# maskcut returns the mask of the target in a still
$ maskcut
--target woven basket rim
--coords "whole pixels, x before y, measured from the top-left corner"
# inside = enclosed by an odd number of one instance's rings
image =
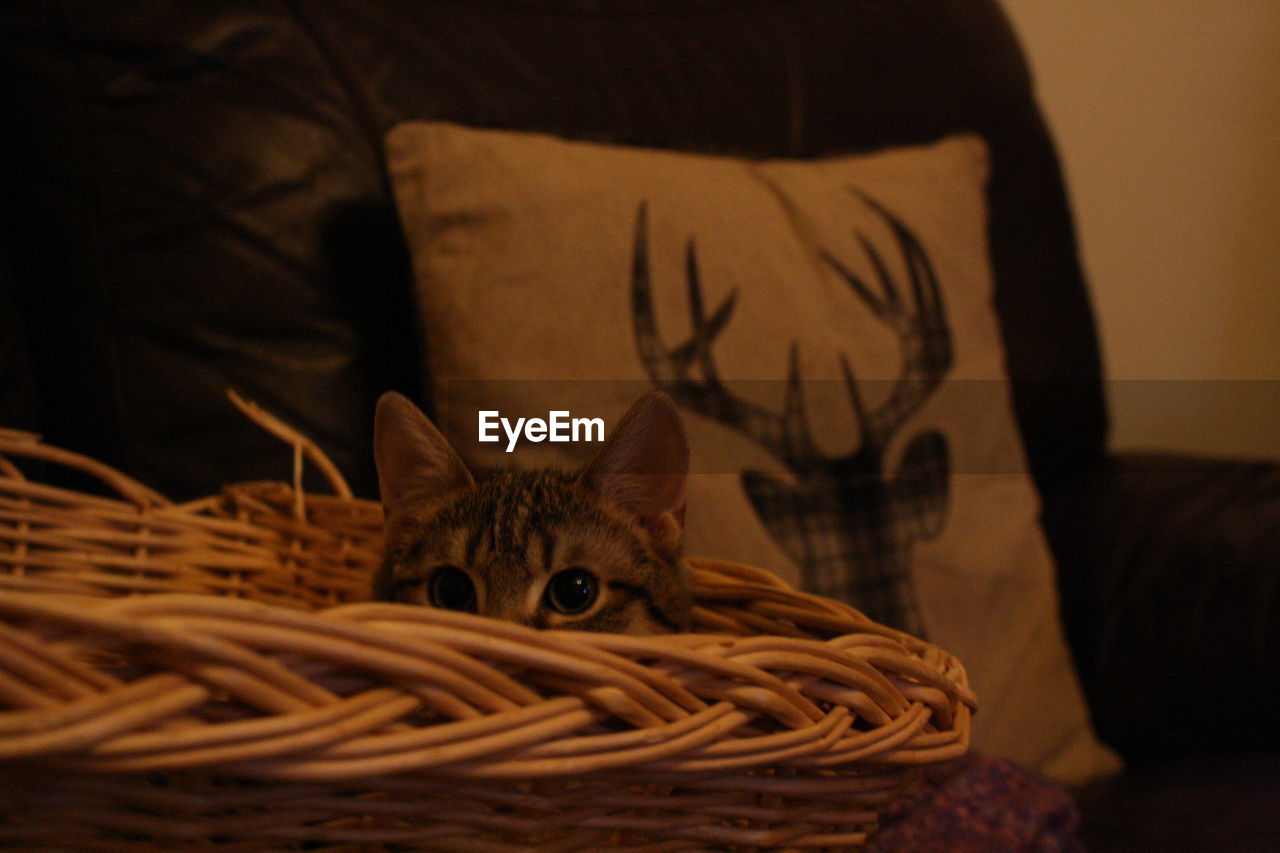
[[[0,767],[23,783],[0,791],[14,818],[0,821],[0,841],[41,838],[39,816],[61,802],[76,803],[85,832],[181,839],[196,828],[262,842],[268,830],[226,820],[227,803],[296,795],[305,820],[286,831],[316,841],[459,838],[435,849],[546,849],[548,826],[589,848],[631,825],[684,850],[706,845],[848,847],[864,842],[884,805],[902,793],[918,766],[963,755],[976,702],[960,661],[931,643],[876,623],[849,605],[795,590],[765,570],[725,560],[694,556],[697,631],[686,634],[637,636],[541,630],[471,614],[361,599],[380,547],[380,505],[351,496],[302,493],[299,460],[293,484],[269,482],[230,484],[220,493],[177,505],[100,462],[43,445],[31,435],[0,430]],[[106,483],[119,497],[89,495],[28,480],[5,456],[22,455],[71,466]],[[358,830],[341,809],[352,784],[383,805],[385,820],[366,813]],[[445,791],[474,805],[474,811],[414,810],[426,794]],[[199,797],[154,787],[157,774],[183,780]],[[308,459],[301,434],[289,434],[296,460]],[[162,801],[188,822],[152,815]],[[229,775],[250,788],[209,785]],[[509,807],[522,816],[514,823],[498,817]]]

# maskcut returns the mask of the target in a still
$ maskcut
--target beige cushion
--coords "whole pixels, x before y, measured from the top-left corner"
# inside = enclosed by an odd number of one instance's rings
[[[951,137],[933,145],[820,161],[754,161],[571,142],[545,136],[412,122],[395,128],[388,137],[389,163],[414,265],[441,426],[472,465],[577,465],[594,450],[589,444],[524,443],[516,453],[477,440],[478,410],[498,410],[505,418],[544,416],[552,409],[613,421],[641,391],[665,387],[682,407],[693,450],[686,551],[755,563],[820,594],[847,599],[875,618],[924,635],[964,660],[981,704],[974,728],[975,748],[1074,783],[1116,769],[1116,758],[1095,740],[1062,636],[1051,560],[1012,412],[995,312],[986,237],[987,149],[978,137]]]

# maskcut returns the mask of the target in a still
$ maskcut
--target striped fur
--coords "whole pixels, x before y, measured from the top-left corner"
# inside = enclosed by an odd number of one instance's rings
[[[651,436],[636,433],[648,429],[656,441],[667,442],[675,408],[656,417],[624,418],[617,431],[633,440],[607,443],[598,460],[575,476],[552,471],[504,471],[475,483],[436,430],[415,433],[427,419],[406,401],[394,403],[396,414],[384,414],[381,403],[376,451],[387,513],[385,562],[375,579],[375,595],[380,599],[427,605],[432,574],[443,565],[464,570],[475,586],[477,613],[542,628],[638,633],[661,633],[688,629],[692,597],[689,573],[679,556],[679,523],[683,516],[683,470],[647,477],[664,483],[658,505],[645,498],[633,509],[638,469],[635,454]],[[578,616],[559,613],[545,602],[545,585],[557,573],[571,568],[585,568],[599,579],[599,592],[593,605]],[[422,473],[404,483],[389,466],[416,466]],[[395,440],[406,429],[413,441]]]

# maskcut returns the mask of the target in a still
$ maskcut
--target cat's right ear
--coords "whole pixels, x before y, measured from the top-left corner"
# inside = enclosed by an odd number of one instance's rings
[[[374,429],[374,454],[384,512],[389,516],[406,505],[423,501],[430,501],[448,492],[474,485],[474,480],[461,459],[438,429],[410,400],[398,393],[390,391],[383,394],[377,404]]]
[[[639,398],[624,415],[599,453],[580,475],[579,481],[595,492],[635,515],[652,536],[655,545],[667,552],[678,553],[683,534],[685,507],[685,491],[689,461],[689,448],[678,412],[672,400],[664,393],[652,391]]]

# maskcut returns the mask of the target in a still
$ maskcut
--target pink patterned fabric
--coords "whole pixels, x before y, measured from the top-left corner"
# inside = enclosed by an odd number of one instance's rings
[[[882,820],[882,830],[869,842],[866,853],[920,853],[927,850],[960,853],[1085,853],[1078,839],[1079,814],[1069,793],[1057,784],[1006,761],[972,755],[926,770],[917,792],[893,805]]]

